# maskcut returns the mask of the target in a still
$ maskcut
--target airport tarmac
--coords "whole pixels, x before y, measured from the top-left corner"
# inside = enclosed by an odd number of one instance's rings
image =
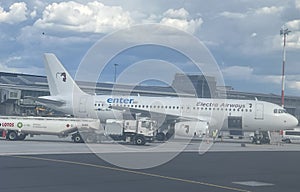
[[[205,143],[211,145],[206,153],[199,153],[200,142],[194,141],[189,143],[184,150],[172,160],[161,165],[147,169],[129,169],[113,165],[101,159],[98,154],[110,155],[120,159],[142,153],[149,157],[157,157],[163,154],[173,153],[182,146],[185,142],[170,142],[169,148],[157,148],[162,143],[152,143],[147,146],[139,146],[123,145],[122,152],[115,143],[92,144],[77,144],[66,141],[56,141],[50,140],[9,141],[0,140],[0,192],[6,192],[69,191],[131,191],[135,190],[154,191],[224,191],[299,191],[300,187],[298,180],[300,173],[299,165],[300,159],[300,144],[260,145],[247,144],[243,146],[239,143]],[[146,151],[150,148],[155,149],[154,151]]]

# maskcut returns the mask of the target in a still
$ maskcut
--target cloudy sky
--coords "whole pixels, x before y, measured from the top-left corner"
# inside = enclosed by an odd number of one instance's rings
[[[0,2],[0,71],[44,75],[43,52],[54,52],[73,76],[76,72],[77,68],[87,52],[99,39],[119,30],[125,29],[136,25],[154,23],[175,27],[199,38],[207,47],[216,61],[224,77],[226,84],[232,86],[235,90],[251,92],[258,92],[280,94],[281,87],[282,47],[282,38],[279,33],[281,27],[285,25],[292,31],[287,37],[286,94],[300,96],[300,0],[229,0],[225,2],[221,0],[154,0],[150,1],[134,0],[97,0],[87,1],[78,0],[70,1],[48,0],[35,0],[17,1],[6,0]],[[132,62],[140,62],[147,59],[157,59],[161,62],[168,57],[162,56],[152,58],[162,51],[158,48],[145,47],[139,50],[127,51],[110,63],[118,63],[118,70],[122,71],[124,67]],[[174,59],[167,61],[181,63],[182,69],[188,73],[195,72],[193,68],[188,66],[187,61],[172,56],[172,52],[166,50],[166,54]],[[113,81],[114,68],[112,64],[106,69],[100,81]],[[176,70],[168,73],[169,76],[173,76]],[[165,74],[160,70],[157,74]]]

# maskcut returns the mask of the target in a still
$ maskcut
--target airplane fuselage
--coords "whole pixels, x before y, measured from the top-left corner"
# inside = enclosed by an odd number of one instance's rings
[[[298,122],[295,117],[285,112],[283,108],[277,105],[268,102],[252,100],[211,99],[195,98],[163,97],[125,96],[111,96],[105,95],[97,96],[87,95],[80,98],[73,98],[73,106],[68,105],[64,106],[60,109],[65,108],[65,112],[71,113],[78,117],[83,117],[100,118],[100,120],[104,121],[109,118],[122,118],[123,110],[128,110],[147,112],[150,114],[159,114],[166,117],[171,116],[180,119],[186,119],[192,121],[205,121],[209,123],[209,127],[213,129],[222,127],[224,129],[239,129],[251,131],[254,130],[279,130],[296,126]],[[119,108],[117,110],[113,108]]]

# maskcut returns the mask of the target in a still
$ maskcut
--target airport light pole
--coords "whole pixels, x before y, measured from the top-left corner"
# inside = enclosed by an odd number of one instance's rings
[[[286,26],[282,26],[281,30],[280,31],[280,35],[283,35],[283,54],[282,71],[282,83],[281,100],[281,104],[283,108],[284,106],[284,97],[285,81],[285,72],[286,56],[286,48],[285,50],[286,44],[286,38],[289,32],[291,32]]]
[[[116,83],[116,79],[117,69],[118,64],[115,63],[114,66],[114,83]]]

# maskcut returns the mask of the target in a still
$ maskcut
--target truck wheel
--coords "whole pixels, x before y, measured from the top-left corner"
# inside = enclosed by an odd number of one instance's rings
[[[19,140],[24,140],[26,138],[26,134],[21,134],[16,138]]]
[[[18,136],[16,132],[14,131],[9,131],[7,135],[7,139],[10,140],[17,140]]]
[[[164,141],[165,139],[165,134],[162,132],[158,133],[156,135],[156,140],[160,141]]]
[[[74,134],[72,137],[74,142],[77,143],[83,143],[84,142],[80,134],[76,133],[78,134]]]
[[[138,145],[145,145],[146,142],[144,137],[142,136],[136,136],[135,139],[135,144]]]

